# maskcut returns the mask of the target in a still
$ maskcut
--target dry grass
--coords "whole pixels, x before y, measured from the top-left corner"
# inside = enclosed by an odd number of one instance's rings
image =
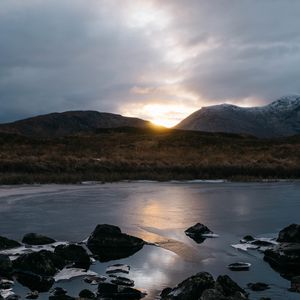
[[[158,180],[208,178],[248,179],[246,180],[272,178],[300,178],[300,137],[295,137],[273,140],[263,140],[245,136],[169,130],[131,129],[125,129],[103,130],[93,134],[45,140],[37,140],[11,135],[1,134],[0,139],[0,184],[16,183],[49,182],[59,182],[70,183],[86,180],[114,181],[124,179],[154,179]]]

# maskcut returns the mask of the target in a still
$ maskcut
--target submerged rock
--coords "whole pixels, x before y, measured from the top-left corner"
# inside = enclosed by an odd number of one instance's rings
[[[300,225],[296,224],[291,224],[279,232],[278,238],[277,241],[283,243],[300,243]]]
[[[142,298],[144,294],[140,291],[136,289],[129,287],[121,286],[116,284],[110,283],[100,283],[98,287],[98,295],[101,299],[103,298],[107,298],[113,300],[138,300]]]
[[[58,270],[62,269],[64,265],[64,261],[59,257],[55,254],[51,252],[46,250],[41,250],[43,251],[25,254],[21,255],[17,259],[13,261],[13,266],[17,271],[30,272],[43,276],[53,276]]]
[[[65,265],[70,265],[75,268],[89,269],[91,263],[90,258],[88,254],[85,249],[81,246],[76,244],[70,244],[68,245],[60,245],[56,247],[54,253],[58,256],[64,260]]]
[[[269,285],[265,283],[259,282],[255,283],[251,283],[247,284],[248,288],[252,290],[253,291],[263,291],[269,289]]]
[[[193,226],[185,230],[185,234],[191,238],[198,243],[202,243],[206,238],[210,236],[213,237],[214,235],[212,231],[206,226],[200,223],[198,223]]]
[[[23,243],[29,245],[42,245],[51,244],[56,242],[55,240],[46,236],[34,233],[29,233],[25,235],[24,236],[22,240]]]
[[[5,237],[0,236],[0,250],[5,250],[14,248],[19,247],[22,245],[19,242],[9,239]]]
[[[138,251],[143,247],[144,243],[142,239],[122,233],[119,227],[111,225],[103,224],[97,226],[87,241],[87,245],[91,252],[102,262],[108,261],[116,259],[124,258],[132,255]]]
[[[50,290],[54,283],[54,281],[53,277],[49,276],[42,276],[29,272],[19,272],[16,274],[17,280],[21,285],[28,287],[31,291],[46,292]]]

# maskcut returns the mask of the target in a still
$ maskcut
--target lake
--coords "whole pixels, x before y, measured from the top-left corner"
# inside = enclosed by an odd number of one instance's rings
[[[257,183],[195,182],[169,182],[165,183],[149,182],[124,182],[108,184],[58,185],[10,186],[0,186],[0,230],[0,234],[20,241],[25,233],[33,232],[41,233],[62,241],[81,241],[88,237],[97,224],[106,223],[120,226],[123,231],[140,237],[150,242],[156,243],[162,247],[148,245],[131,257],[117,261],[106,263],[97,263],[91,266],[92,270],[104,275],[106,266],[118,262],[129,264],[131,268],[129,277],[135,281],[137,288],[145,289],[149,295],[145,299],[156,299],[162,289],[168,286],[174,286],[189,276],[201,271],[207,271],[214,275],[228,274],[244,288],[247,283],[261,281],[270,284],[271,289],[264,292],[251,292],[250,299],[258,299],[263,296],[275,299],[300,299],[300,295],[286,291],[290,283],[273,270],[262,258],[262,254],[251,249],[247,252],[234,249],[231,245],[237,243],[239,239],[248,234],[260,237],[276,237],[279,230],[292,223],[300,223],[300,182]],[[206,239],[202,244],[198,244],[184,234],[184,230],[200,221],[218,234],[220,238]],[[69,290],[69,295],[76,296],[84,288],[95,289],[95,287],[84,283],[81,277],[55,284]],[[226,268],[228,264],[237,261],[246,261],[252,264],[250,271],[234,273]],[[17,284],[14,289],[18,293],[24,295],[27,289]],[[41,294],[40,299],[48,299],[48,294]]]

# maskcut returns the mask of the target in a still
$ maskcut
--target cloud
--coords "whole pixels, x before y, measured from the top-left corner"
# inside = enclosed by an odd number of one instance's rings
[[[188,112],[204,105],[220,103],[225,101],[243,105],[264,104],[284,94],[299,93],[300,63],[299,3],[293,0],[286,2],[275,0],[258,1],[190,0],[121,0],[1,0],[0,8],[0,122],[42,113],[75,109],[89,109],[134,114],[151,118],[151,114],[145,115],[146,108],[152,105],[161,105],[161,111],[170,114],[174,111],[174,120],[180,118],[177,111],[173,109],[177,104],[183,116]]]

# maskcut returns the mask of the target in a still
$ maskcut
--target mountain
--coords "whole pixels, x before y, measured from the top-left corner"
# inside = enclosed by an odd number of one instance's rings
[[[81,133],[82,132],[91,132],[103,128],[133,127],[142,128],[150,127],[150,122],[141,119],[121,116],[117,114],[105,113],[94,111],[68,111],[61,113],[53,113],[34,117],[17,121],[12,123],[0,124],[0,132],[11,133],[32,137],[58,137]]]
[[[176,129],[195,130],[211,132],[216,132],[239,133],[252,135],[263,138],[267,138],[289,136],[300,134],[300,96],[294,96],[283,97],[266,106],[246,108],[228,104],[224,104],[212,106],[204,107],[192,114],[175,126]]]

